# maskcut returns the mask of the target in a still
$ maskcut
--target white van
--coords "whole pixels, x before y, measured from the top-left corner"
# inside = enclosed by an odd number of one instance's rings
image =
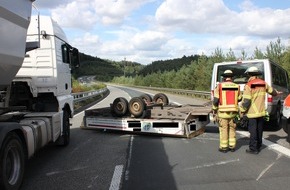
[[[283,102],[286,97],[289,93],[289,85],[288,83],[289,79],[287,71],[277,64],[267,59],[258,59],[254,60],[250,60],[229,62],[215,63],[213,69],[211,86],[212,98],[213,96],[213,91],[218,83],[223,81],[222,73],[224,73],[224,71],[229,69],[233,71],[234,75],[233,79],[235,83],[239,84],[243,92],[244,86],[247,82],[248,78],[245,72],[249,67],[254,66],[258,68],[262,73],[260,77],[264,80],[271,86],[280,91],[285,92],[281,95],[274,97],[268,94],[266,95],[265,104],[268,112],[270,116],[270,120],[269,125],[272,129],[277,129],[280,127],[281,117]]]

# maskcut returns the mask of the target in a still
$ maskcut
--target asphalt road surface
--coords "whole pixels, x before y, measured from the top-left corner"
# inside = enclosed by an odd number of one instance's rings
[[[28,161],[22,190],[81,190],[85,189],[102,190],[173,190],[200,190],[205,189],[226,190],[239,189],[243,190],[262,189],[288,189],[290,184],[290,150],[289,144],[286,140],[287,136],[283,130],[275,131],[265,131],[262,151],[257,155],[251,155],[244,153],[249,144],[248,132],[241,130],[237,131],[237,152],[222,153],[218,152],[219,137],[218,128],[212,123],[207,126],[205,133],[191,139],[131,134],[130,133],[99,130],[86,130],[80,129],[83,116],[83,112],[76,115],[71,121],[71,144],[66,147],[59,147],[50,145],[39,151],[33,158]],[[91,108],[106,107],[117,97],[124,97],[129,99],[145,92],[134,89],[109,86],[110,93],[108,97]],[[170,101],[182,104],[202,104],[206,101],[175,95],[167,94]],[[145,91],[153,95],[158,92]]]

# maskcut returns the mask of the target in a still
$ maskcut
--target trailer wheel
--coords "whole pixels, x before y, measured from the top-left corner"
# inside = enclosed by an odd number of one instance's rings
[[[132,115],[137,118],[142,116],[144,111],[145,111],[146,107],[146,105],[143,99],[139,97],[136,97],[132,98],[129,102],[129,110]]]
[[[128,103],[127,99],[122,97],[119,97],[115,99],[113,103],[112,108],[113,114],[117,116],[117,117],[121,117],[127,114],[128,110]]]
[[[161,103],[164,105],[168,105],[169,101],[167,96],[166,95],[162,93],[160,93],[156,94],[153,98],[153,101],[158,104]]]
[[[67,110],[64,110],[63,115],[63,130],[62,134],[59,138],[57,142],[59,144],[57,145],[63,146],[67,146],[69,144],[70,140],[70,127],[69,114]]]
[[[24,149],[22,145],[22,142],[16,133],[9,133],[3,142],[2,151],[1,149],[0,158],[0,189],[19,189],[22,183],[25,167],[25,158]]]
[[[149,105],[152,101],[152,97],[148,94],[142,94],[141,96],[140,94],[140,99],[141,97],[146,104],[147,105]]]

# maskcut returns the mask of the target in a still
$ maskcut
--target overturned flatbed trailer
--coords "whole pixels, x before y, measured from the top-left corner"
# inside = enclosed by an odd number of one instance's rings
[[[108,107],[86,110],[85,114],[81,128],[86,129],[96,129],[115,130],[132,132],[137,133],[154,134],[158,134],[168,136],[191,138],[198,135],[203,133],[205,130],[205,126],[210,122],[209,115],[211,111],[211,107],[207,104],[203,105],[177,105],[173,104],[167,105],[163,105],[159,103],[155,104],[147,105],[146,110],[143,110],[143,114],[138,118],[134,117],[131,113],[124,116],[120,117],[114,113],[114,109],[112,104]],[[138,110],[140,106],[137,106],[133,103],[129,103],[129,105],[135,106]]]

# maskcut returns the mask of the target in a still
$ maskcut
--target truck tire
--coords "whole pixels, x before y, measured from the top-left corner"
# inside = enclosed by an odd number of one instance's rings
[[[164,105],[168,105],[169,101],[167,96],[166,95],[162,93],[160,93],[156,94],[153,98],[153,101],[158,104],[161,103]]]
[[[132,98],[129,102],[129,110],[132,115],[137,118],[141,117],[143,114],[143,113],[146,109],[146,105],[143,99],[139,97],[136,97]]]
[[[23,179],[25,167],[25,158],[24,149],[22,145],[22,141],[16,133],[10,132],[7,136],[3,142],[3,145],[0,154],[0,189],[15,190],[20,188]]]
[[[147,105],[149,105],[152,101],[152,97],[150,95],[145,93],[145,94],[140,95],[140,98],[142,98],[146,104]]]
[[[112,109],[112,114],[118,117],[121,117],[127,114],[128,110],[128,103],[127,99],[122,97],[120,97],[116,98],[113,102]]]
[[[67,146],[69,144],[70,140],[70,127],[69,114],[67,110],[64,110],[63,115],[63,130],[62,134],[59,138],[58,141],[58,145],[61,146]]]

